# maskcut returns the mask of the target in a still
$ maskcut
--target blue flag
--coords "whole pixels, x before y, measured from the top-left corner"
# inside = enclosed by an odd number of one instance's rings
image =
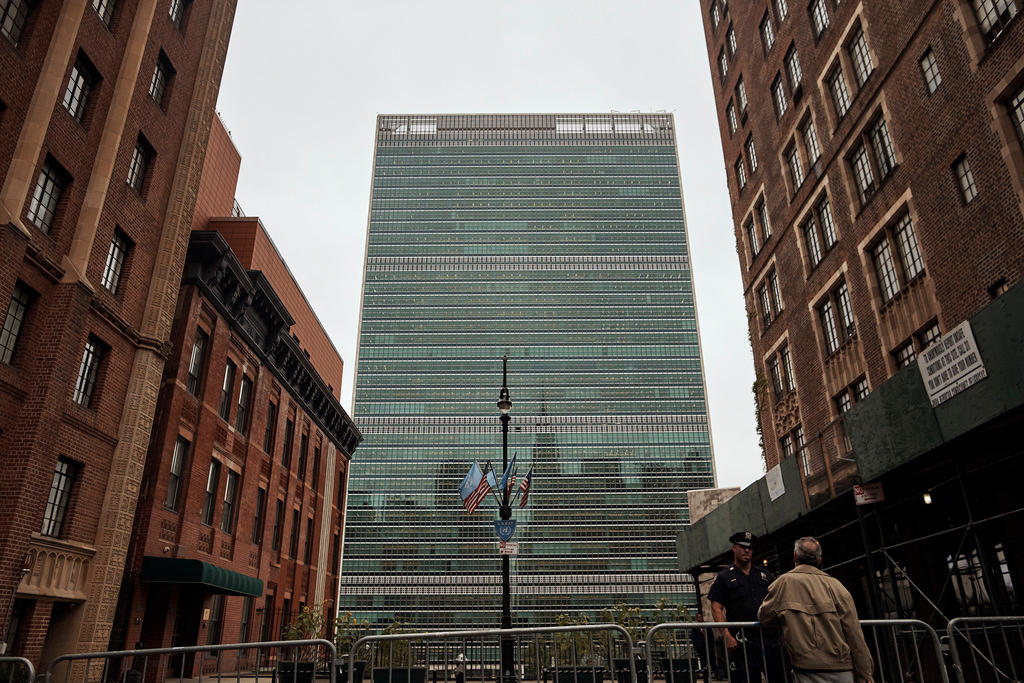
[[[487,479],[484,475],[478,463],[475,460],[459,488],[460,495],[463,501],[463,505],[470,514],[474,512],[476,508],[484,499],[489,489],[489,483]]]

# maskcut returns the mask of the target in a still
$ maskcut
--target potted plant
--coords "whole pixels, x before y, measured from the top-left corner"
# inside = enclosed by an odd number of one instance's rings
[[[558,632],[555,636],[555,655],[553,677],[554,683],[602,683],[605,671],[595,650],[591,632],[577,631],[575,632]],[[584,615],[575,618],[561,613],[556,618],[556,625],[561,626],[587,625],[590,620]]]
[[[366,646],[361,647],[359,652],[352,653],[353,646],[363,637],[369,634],[369,621],[360,622],[353,618],[351,611],[338,614],[335,620],[334,629],[334,641],[338,658],[335,662],[337,683],[348,683],[348,669],[350,662],[353,669],[353,681],[362,681],[366,665]]]
[[[620,602],[602,611],[601,615],[602,621],[619,625],[627,631],[636,649],[633,658],[638,683],[647,683],[648,677],[647,660],[638,653],[642,651],[643,640],[649,627],[648,621],[639,608],[629,606],[624,602]],[[615,658],[613,653],[609,653],[608,660],[612,662],[616,678],[621,683],[630,683],[632,678],[628,656]]]
[[[424,683],[426,679],[426,667],[413,667],[409,642],[405,640],[400,639],[391,641],[378,641],[373,658],[373,672],[372,677],[373,683]],[[406,625],[398,618],[382,630],[382,636],[403,633]]]
[[[655,636],[655,641],[648,646],[661,648],[662,654],[661,660],[666,683],[694,683],[701,672],[700,665],[692,644],[693,631],[689,629],[682,632],[678,630],[670,630],[662,631]],[[675,623],[692,621],[692,616],[687,608],[676,605],[669,605],[663,597],[656,605],[655,618],[656,623]]]
[[[284,648],[291,659],[279,659],[277,663],[278,680],[284,683],[314,683],[318,645],[307,644]],[[317,607],[305,606],[291,623],[284,629],[282,636],[284,640],[312,640],[324,637],[326,622],[323,604]]]

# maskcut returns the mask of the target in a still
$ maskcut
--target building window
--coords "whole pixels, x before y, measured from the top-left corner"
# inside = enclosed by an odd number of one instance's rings
[[[745,188],[747,181],[746,173],[744,163],[742,157],[737,159],[735,166],[735,171],[738,188],[739,190],[743,190]]]
[[[338,479],[337,506],[339,510],[345,510],[345,486],[346,482],[345,477],[345,470],[343,469],[339,472]]]
[[[290,418],[286,420],[282,458],[282,464],[286,469],[290,469],[292,452],[294,425],[293,421]]]
[[[736,96],[736,100],[738,104],[740,112],[745,115],[747,107],[747,97],[744,83],[741,76],[737,82],[735,90]]]
[[[111,293],[116,295],[125,263],[131,247],[131,243],[127,236],[120,229],[115,227],[114,233],[109,247],[106,261],[101,279],[101,285]]]
[[[870,390],[866,379],[863,378],[854,383],[853,387],[856,400],[860,401],[867,397]]]
[[[971,0],[978,24],[988,43],[992,43],[1004,30],[1020,9],[1020,0]]]
[[[224,596],[221,594],[213,594],[211,598],[209,618],[207,629],[206,645],[213,645],[221,643],[222,628],[223,620],[223,610]]]
[[[796,192],[802,185],[805,178],[797,145],[793,143],[786,150],[785,155],[790,176],[793,186],[793,191]]]
[[[929,93],[934,93],[942,81],[942,79],[933,50],[929,47],[920,60],[920,66],[925,83]]]
[[[785,20],[788,15],[788,5],[787,0],[775,0],[774,4],[778,21],[780,24]]]
[[[41,534],[50,537],[60,537],[63,529],[74,480],[78,473],[78,464],[61,455],[57,461],[53,475],[42,522]]]
[[[839,414],[842,414],[848,411],[852,408],[852,403],[850,391],[848,389],[844,389],[835,399],[836,408]]]
[[[236,502],[237,500],[239,476],[235,471],[228,470],[225,487],[222,510],[221,530],[230,534],[234,531]]]
[[[222,419],[228,420],[230,412],[231,401],[233,394],[233,386],[236,366],[229,358],[225,365],[225,371],[222,386],[222,392],[219,407],[219,414]]]
[[[856,336],[856,328],[848,288],[844,279],[829,292],[823,302],[817,306],[827,353],[831,355],[848,341]]]
[[[74,402],[83,407],[89,408],[93,401],[93,395],[99,370],[106,348],[104,344],[96,337],[90,336],[85,345],[73,395]]]
[[[243,435],[247,434],[249,429],[249,416],[251,400],[252,386],[252,379],[247,376],[243,375],[240,384],[235,426],[237,431]]]
[[[750,166],[750,171],[752,175],[755,171],[756,173],[758,163],[756,153],[754,142],[751,135],[747,140],[745,145],[748,159]]]
[[[306,473],[309,442],[309,436],[308,432],[303,432],[300,437],[300,451],[297,466],[297,476],[300,481],[304,481]]]
[[[275,516],[272,534],[272,549],[278,553],[278,557],[280,556],[282,528],[284,511],[284,501],[277,498],[275,508]]]
[[[791,46],[784,59],[785,68],[790,81],[791,88],[795,93],[800,85],[802,78],[802,69],[799,61],[799,57],[795,46]]]
[[[266,490],[261,487],[257,489],[257,496],[255,508],[251,538],[253,544],[261,545],[263,540],[263,528],[265,516],[266,498]]]
[[[877,162],[880,178],[884,178],[888,176],[891,171],[896,165],[896,160],[892,141],[888,131],[886,123],[883,118],[879,118],[871,128],[869,134]]]
[[[868,48],[862,27],[858,25],[854,30],[852,37],[848,45],[848,49],[856,80],[859,88],[863,86],[874,69],[874,64]]]
[[[907,342],[895,350],[893,354],[895,359],[897,368],[901,369],[913,363],[917,358],[912,340]]]
[[[824,0],[812,0],[809,7],[809,11],[814,32],[815,37],[819,38],[829,26],[829,17],[826,9]]]
[[[851,409],[854,403],[858,402],[867,397],[869,390],[866,378],[862,377],[846,388],[835,397],[835,403],[838,413],[841,415]]]
[[[114,4],[114,0],[92,0],[92,7],[102,22],[109,28],[113,14]]]
[[[70,181],[70,177],[58,163],[48,156],[39,174],[27,214],[28,220],[45,233],[49,233],[53,223],[63,191]]]
[[[142,195],[146,184],[147,174],[156,152],[141,133],[138,136],[136,145],[133,150],[127,178],[127,184],[137,194]]]
[[[251,617],[253,608],[253,600],[252,596],[245,596],[241,612],[239,636],[238,642],[243,643],[249,642]]]
[[[717,1],[713,1],[711,5],[710,12],[710,16],[712,28],[713,32],[717,30],[721,20],[721,15],[720,10],[718,6]]]
[[[1010,115],[1019,141],[1024,145],[1024,85],[1015,92],[1009,104]]]
[[[221,464],[218,460],[212,459],[209,467],[203,507],[201,515],[201,522],[208,526],[212,526],[214,517],[216,494],[219,484],[219,476]]]
[[[31,8],[28,0],[0,0],[0,31],[13,45],[17,46],[25,26]]]
[[[190,0],[172,0],[169,9],[169,16],[171,20],[178,29],[181,30],[184,23],[185,16],[188,10],[190,4]]]
[[[737,44],[735,32],[732,25],[730,23],[726,36],[726,42],[730,56],[735,56],[737,49]]]
[[[775,43],[775,37],[769,14],[766,12],[761,21],[759,28],[761,38],[764,50],[767,53],[772,49]]]
[[[273,456],[273,451],[276,434],[277,412],[277,405],[271,400],[268,405],[265,430],[263,448],[265,452]]]
[[[330,572],[334,573],[338,572],[338,565],[340,546],[340,536],[336,531],[333,535],[332,544],[331,561],[331,565],[329,569]]]
[[[720,79],[724,82],[727,76],[728,72],[728,63],[724,47],[720,51],[718,57],[718,63],[720,74]]]
[[[926,349],[941,338],[941,334],[940,329],[937,323],[933,321],[929,324],[917,334],[918,343],[921,350]]]
[[[787,344],[780,349],[779,354],[784,374],[785,386],[788,391],[795,391],[796,387],[795,374],[793,369],[790,351]]]
[[[760,224],[761,231],[764,243],[767,243],[772,234],[770,221],[765,200],[763,199],[755,206],[755,211]]]
[[[177,511],[179,503],[182,485],[182,479],[188,452],[189,442],[180,436],[176,438],[172,456],[167,489],[164,504],[165,507],[171,510]]]
[[[812,166],[817,162],[821,154],[818,139],[813,121],[809,117],[801,130],[808,159],[808,164]]]
[[[72,68],[62,101],[62,105],[77,122],[82,122],[90,94],[98,80],[97,72],[83,53],[80,52],[78,57]]]
[[[966,154],[959,157],[953,165],[953,172],[959,184],[962,199],[965,204],[969,203],[977,197],[978,193],[971,168],[968,160]]]
[[[321,449],[319,445],[314,447],[314,453],[311,480],[311,487],[317,490],[321,460]]]
[[[851,105],[849,93],[846,84],[845,77],[841,69],[837,66],[827,78],[829,90],[832,98],[832,102],[838,119],[843,118],[848,111]]]
[[[208,336],[202,329],[197,328],[191,353],[188,369],[188,375],[186,389],[192,394],[198,396],[201,386],[202,373],[205,351],[208,340]]]
[[[9,364],[11,363],[27,310],[32,298],[31,292],[22,282],[17,282],[14,287],[11,298],[0,334],[0,363]]]
[[[298,556],[299,538],[299,512],[297,509],[293,509],[289,548],[289,557],[296,560]]]
[[[151,81],[149,93],[152,98],[161,108],[165,108],[165,98],[175,71],[169,60],[163,50],[160,50]]]
[[[867,150],[864,144],[859,144],[855,149],[851,158],[859,199],[862,204],[866,202],[869,197],[873,195],[875,188],[874,178],[868,156]]]
[[[738,127],[735,107],[732,101],[730,99],[726,109],[726,116],[730,132],[730,134],[734,134]]]
[[[770,357],[768,361],[768,368],[775,400],[778,401],[789,392],[795,391],[796,387],[795,376],[793,370],[790,351],[788,345],[784,345],[778,352]]]
[[[923,261],[909,213],[904,213],[893,228],[886,230],[879,241],[870,249],[883,301],[888,303],[907,284],[924,271]],[[893,258],[893,243],[899,259],[899,271]]]
[[[766,277],[763,283],[757,293],[761,308],[763,328],[767,329],[783,310],[783,302],[776,273],[773,269]]]
[[[812,266],[815,267],[820,263],[823,258],[823,252],[818,234],[818,227],[813,216],[807,220],[803,227],[803,231],[809,260]]]
[[[781,75],[777,74],[774,79],[771,86],[772,97],[776,113],[777,118],[781,119],[788,107],[788,102],[782,80]]]
[[[815,213],[819,220],[822,231],[826,251],[830,250],[837,243],[837,234],[830,207],[828,196],[824,195],[815,207]]]
[[[306,533],[304,553],[304,563],[308,565],[310,564],[312,559],[313,537],[313,531],[314,521],[312,517],[307,517],[306,524]]]
[[[758,233],[754,220],[751,218],[747,223],[745,227],[751,251],[752,257],[757,255],[760,251],[760,247]]]

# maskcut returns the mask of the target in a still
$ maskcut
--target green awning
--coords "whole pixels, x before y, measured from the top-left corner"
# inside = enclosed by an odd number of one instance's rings
[[[140,579],[144,581],[159,583],[197,584],[203,586],[211,593],[259,597],[263,592],[263,580],[195,559],[145,556],[143,560]]]

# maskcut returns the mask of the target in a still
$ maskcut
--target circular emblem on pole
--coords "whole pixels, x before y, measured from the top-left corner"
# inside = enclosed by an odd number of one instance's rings
[[[515,530],[516,523],[515,520],[495,520],[495,531],[501,541],[506,541],[510,540]]]

